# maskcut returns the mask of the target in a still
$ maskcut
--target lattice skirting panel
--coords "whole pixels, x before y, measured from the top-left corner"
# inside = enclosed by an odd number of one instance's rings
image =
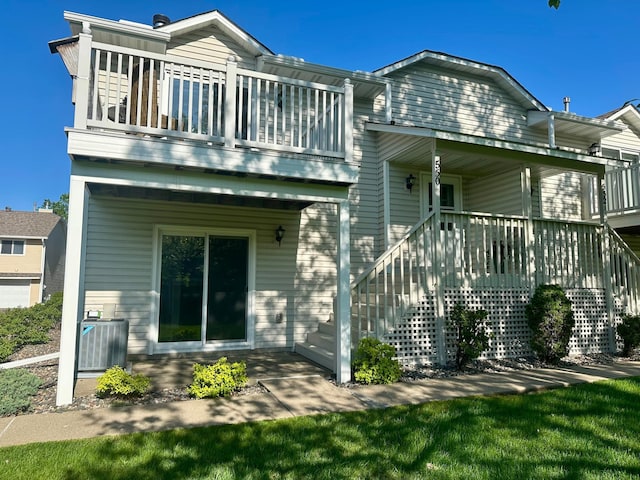
[[[444,308],[447,321],[454,306],[459,303],[471,310],[482,309],[487,311],[492,336],[488,350],[480,358],[488,359],[515,358],[532,354],[530,347],[530,331],[526,321],[525,308],[529,301],[529,290],[520,288],[506,289],[484,289],[446,289],[444,296]],[[396,348],[397,356],[400,362],[405,365],[420,364],[433,364],[438,362],[438,330],[436,320],[435,295],[429,292],[419,304],[410,308],[404,318],[386,335],[385,340]],[[576,321],[574,332],[570,342],[570,354],[598,353],[610,351],[609,344],[609,333],[604,290],[596,289],[573,289],[565,291],[573,304],[574,317]],[[447,328],[445,332],[446,359],[450,362],[455,360],[455,338],[452,329]],[[620,317],[620,308],[615,308],[616,322]]]

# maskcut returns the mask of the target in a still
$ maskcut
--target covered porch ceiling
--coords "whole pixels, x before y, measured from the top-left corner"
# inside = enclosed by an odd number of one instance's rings
[[[92,196],[105,196],[109,197],[179,203],[191,203],[218,206],[230,206],[252,208],[260,208],[277,210],[300,211],[312,204],[312,202],[281,199],[266,198],[210,193],[171,190],[165,189],[95,183],[88,183],[88,188]]]
[[[368,124],[366,129],[378,132],[380,156],[382,160],[424,170],[431,168],[431,160],[434,153],[440,157],[443,173],[454,174],[467,178],[487,177],[524,166],[529,167],[535,176],[544,177],[564,171],[572,171],[593,174],[603,172],[608,160],[598,157],[592,157],[562,150],[537,147],[498,140],[438,132],[427,128],[407,127],[397,127],[390,125]]]

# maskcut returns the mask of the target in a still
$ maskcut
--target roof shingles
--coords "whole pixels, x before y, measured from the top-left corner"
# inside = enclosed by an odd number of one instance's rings
[[[58,223],[62,221],[60,217],[52,213],[46,212],[3,211],[0,211],[0,238],[47,238]]]

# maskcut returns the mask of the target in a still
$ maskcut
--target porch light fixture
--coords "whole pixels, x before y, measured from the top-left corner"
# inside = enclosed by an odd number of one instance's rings
[[[600,144],[596,143],[593,143],[588,149],[588,154],[591,156],[599,156],[601,149]]]
[[[285,233],[285,229],[280,225],[275,231],[275,239],[278,243],[280,247],[280,245]]]
[[[410,192],[411,193],[413,188],[415,184],[416,177],[412,174],[408,174],[410,175],[406,178],[406,187]]]

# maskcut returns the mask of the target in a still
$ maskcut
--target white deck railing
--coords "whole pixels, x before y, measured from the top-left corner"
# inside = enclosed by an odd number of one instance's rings
[[[232,59],[222,68],[214,68],[208,63],[92,42],[86,118],[76,122],[92,128],[203,140],[232,147],[243,146],[341,158],[345,158],[345,136],[349,127],[345,110],[351,108],[352,88],[348,82],[339,87],[297,80],[239,68]]]
[[[640,164],[634,164],[627,167],[610,170],[605,173],[605,181],[607,213],[613,215],[619,215],[627,213],[640,213]],[[599,206],[597,178],[593,176],[589,183],[588,196],[590,208],[590,212],[593,218],[599,214]]]
[[[605,278],[603,226],[591,223],[558,221],[543,219],[528,220],[524,217],[502,216],[474,213],[443,212],[440,216],[440,225],[435,226],[433,214],[412,228],[410,232],[384,254],[352,284],[352,323],[354,336],[376,336],[380,338],[401,319],[413,313],[427,293],[437,294],[437,285],[447,288],[500,289],[533,289],[540,284],[558,284],[567,289],[605,289],[605,282],[612,282],[612,290],[630,310],[637,308],[640,288],[640,261],[613,232],[611,238],[611,278]],[[435,255],[438,242],[441,254]]]

